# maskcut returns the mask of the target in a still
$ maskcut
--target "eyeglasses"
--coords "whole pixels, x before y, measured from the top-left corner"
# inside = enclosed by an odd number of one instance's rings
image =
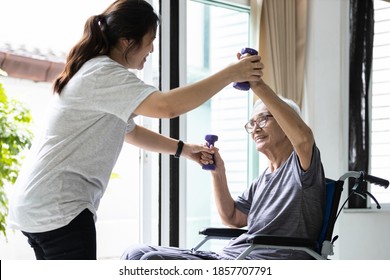
[[[266,125],[269,118],[274,116],[268,114],[266,115],[262,115],[258,118],[255,120],[251,120],[247,123],[245,125],[245,129],[249,134],[255,131],[255,125],[256,125],[260,128],[264,128]]]

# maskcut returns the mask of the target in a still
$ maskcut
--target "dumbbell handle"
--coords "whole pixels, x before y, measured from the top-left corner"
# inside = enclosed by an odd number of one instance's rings
[[[205,136],[205,140],[207,141],[208,148],[209,147],[215,143],[218,139],[218,136],[216,135],[208,134]],[[215,170],[215,164],[207,164],[209,165],[204,165],[203,164],[202,169],[207,170]],[[213,154],[212,159],[214,162],[214,156]]]

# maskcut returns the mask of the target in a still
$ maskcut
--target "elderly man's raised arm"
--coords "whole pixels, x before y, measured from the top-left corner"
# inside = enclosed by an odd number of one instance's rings
[[[267,85],[263,81],[255,83],[251,83],[251,90],[260,98],[291,142],[300,160],[300,163],[303,170],[307,170],[310,166],[314,142],[314,137],[312,131],[301,118],[298,113],[294,110],[285,102],[275,94],[275,92]]]

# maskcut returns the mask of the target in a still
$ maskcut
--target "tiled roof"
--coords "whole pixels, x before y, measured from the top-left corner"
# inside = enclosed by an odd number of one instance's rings
[[[66,54],[62,53],[56,53],[51,50],[43,50],[36,48],[27,47],[23,45],[15,47],[10,44],[0,45],[0,69],[6,72],[8,76],[18,78],[27,79],[39,82],[52,82],[62,71],[65,65]]]
[[[66,59],[66,53],[62,52],[55,52],[54,50],[50,49],[43,49],[30,46],[22,45],[13,45],[9,43],[0,43],[0,52],[8,53],[27,57],[55,62],[60,62],[64,63]]]

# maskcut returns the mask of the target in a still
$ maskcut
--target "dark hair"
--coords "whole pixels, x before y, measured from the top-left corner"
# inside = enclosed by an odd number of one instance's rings
[[[133,40],[134,43],[129,45],[125,52],[125,56],[130,51],[141,47],[143,36],[152,31],[156,32],[159,21],[159,17],[154,11],[152,6],[144,0],[118,0],[113,3],[100,15],[92,16],[85,22],[84,33],[80,40],[69,52],[64,70],[55,80],[53,86],[53,91],[60,94],[63,89],[69,81],[82,66],[87,61],[97,56],[106,55],[110,52],[111,48],[117,44],[120,38],[124,38],[129,40]]]

